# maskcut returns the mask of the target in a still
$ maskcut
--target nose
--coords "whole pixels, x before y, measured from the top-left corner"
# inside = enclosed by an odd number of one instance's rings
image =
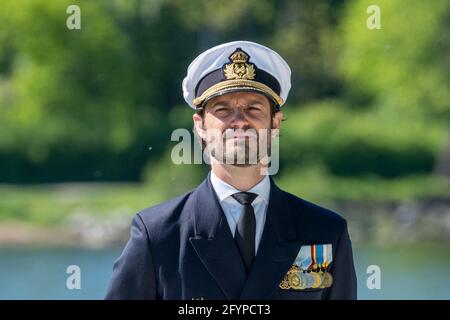
[[[248,127],[248,121],[246,117],[244,112],[239,108],[237,108],[235,112],[234,111],[233,116],[231,120],[231,127],[235,129],[243,129],[247,127]]]

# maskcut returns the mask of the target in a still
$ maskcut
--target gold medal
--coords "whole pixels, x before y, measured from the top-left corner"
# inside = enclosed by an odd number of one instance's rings
[[[324,273],[322,270],[319,274],[321,278],[321,283],[320,288],[325,288],[324,277]]]
[[[324,285],[323,280],[324,274],[324,270],[326,270],[324,266],[326,265],[324,264],[320,266],[318,273],[321,279],[321,283],[319,287],[320,288],[325,288]]]
[[[302,280],[301,280],[298,266],[294,265],[291,266],[291,267],[278,286],[282,289],[300,289],[302,284]]]
[[[330,272],[327,271],[333,259],[332,254],[332,244],[314,244],[306,246],[302,246],[293,264],[284,276],[279,284],[279,288],[286,290],[292,289],[297,290],[301,290],[310,288],[314,289],[331,287],[333,283],[333,278]]]
[[[311,287],[312,288],[319,288],[321,284],[322,280],[320,276],[317,272],[312,272],[310,273],[313,278],[314,279],[312,284]]]
[[[333,278],[331,274],[328,272],[324,272],[322,278],[322,285],[324,288],[328,288],[332,286],[333,282]]]
[[[295,271],[297,272],[292,272],[288,275],[288,279],[290,287],[294,289],[301,289],[302,285],[302,279],[301,279],[299,271]]]
[[[294,265],[293,264],[287,274],[287,278],[289,285],[292,289],[299,289],[301,286],[301,279],[299,275],[299,270],[298,266]]]

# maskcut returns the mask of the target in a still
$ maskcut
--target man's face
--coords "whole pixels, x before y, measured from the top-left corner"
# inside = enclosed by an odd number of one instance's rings
[[[197,132],[205,142],[213,157],[220,162],[237,166],[245,166],[254,165],[262,159],[265,155],[270,154],[271,129],[279,129],[282,117],[282,112],[280,111],[272,115],[271,107],[268,98],[262,94],[245,92],[234,92],[215,97],[208,101],[205,107],[204,116],[204,120],[199,114],[194,114],[193,118]]]

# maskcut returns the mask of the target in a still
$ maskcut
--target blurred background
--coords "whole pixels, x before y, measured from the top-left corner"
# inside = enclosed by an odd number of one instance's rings
[[[337,211],[348,220],[354,249],[360,299],[450,299],[450,293],[450,5],[450,1],[350,0],[248,0],[188,0],[113,0],[87,1],[3,0],[0,12],[0,299],[103,299],[112,271],[112,266],[128,238],[131,219],[136,212],[194,188],[203,180],[209,170],[207,165],[174,165],[169,157],[175,143],[170,140],[170,133],[177,128],[192,129],[192,111],[182,99],[181,83],[190,62],[201,52],[220,43],[236,40],[252,40],[273,48],[291,65],[293,86],[283,110],[285,114],[280,141],[281,158],[280,171],[274,178],[280,187],[300,197]],[[81,30],[69,30],[66,25],[68,5],[77,4],[81,10]],[[81,267],[81,290],[68,290],[66,268],[73,264]],[[381,267],[381,289],[370,290],[366,285],[367,269],[371,264]],[[381,29],[369,30],[367,6],[377,4],[381,10]]]

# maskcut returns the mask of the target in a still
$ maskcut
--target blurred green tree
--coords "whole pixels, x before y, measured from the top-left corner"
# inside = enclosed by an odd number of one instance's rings
[[[281,171],[302,166],[321,165],[334,175],[396,177],[419,173],[430,173],[444,145],[449,121],[449,8],[448,1],[427,2],[416,0],[409,2],[380,0],[382,30],[370,30],[366,27],[368,0],[322,0],[318,1],[260,0],[241,1],[123,0],[82,1],[4,0],[0,17],[0,182],[27,182],[93,180],[136,180],[152,177],[161,180],[161,174],[150,172],[164,170],[172,128],[181,127],[191,128],[191,110],[179,111],[182,104],[181,83],[189,62],[203,50],[222,42],[241,39],[257,41],[274,48],[284,56],[292,68],[293,87],[285,110],[287,117],[281,143],[282,153]],[[67,7],[73,4],[81,6],[81,30],[67,30]],[[192,181],[199,177],[195,172]]]
[[[288,120],[285,124],[286,140],[284,146],[285,166],[323,166],[329,174],[340,176],[375,176],[390,178],[432,173],[438,159],[449,159],[444,155],[450,151],[445,148],[449,130],[450,116],[449,65],[450,2],[446,1],[425,2],[421,1],[377,1],[381,11],[381,30],[370,30],[366,25],[368,14],[367,9],[373,2],[365,0],[355,0],[345,5],[340,22],[334,32],[337,68],[330,68],[342,83],[340,96],[335,99],[308,103],[300,110],[287,110]],[[447,173],[449,168],[440,170]]]

